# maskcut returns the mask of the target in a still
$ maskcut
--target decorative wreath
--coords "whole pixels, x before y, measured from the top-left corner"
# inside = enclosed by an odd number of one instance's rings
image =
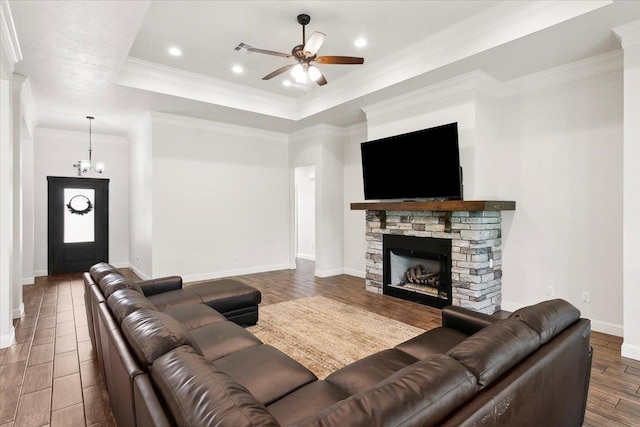
[[[82,195],[77,195],[73,197],[72,197],[67,205],[66,205],[70,212],[73,214],[83,215],[88,213],[93,210],[93,205],[89,199],[86,196]],[[75,198],[81,198],[85,200],[86,202],[86,207],[83,209],[77,209],[72,206],[73,202]],[[78,202],[75,202],[76,206],[77,206]]]

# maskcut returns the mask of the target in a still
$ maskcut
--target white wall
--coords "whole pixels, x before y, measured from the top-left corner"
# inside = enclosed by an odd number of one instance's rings
[[[297,244],[297,252],[296,257],[315,261],[315,200],[316,196],[315,185],[315,165],[308,165],[295,168],[296,208]]]
[[[343,239],[344,253],[344,274],[365,278],[365,262],[364,257],[366,249],[366,242],[364,238],[366,231],[366,215],[364,211],[352,211],[349,206],[353,202],[364,201],[364,190],[361,158],[360,143],[367,141],[367,127],[365,122],[351,127],[346,130],[344,149],[344,235]]]
[[[153,114],[153,176],[152,180],[153,202],[153,277],[173,274],[182,275],[186,281],[198,280],[247,273],[289,268],[289,227],[290,219],[288,155],[286,135],[200,120]]]
[[[47,211],[48,190],[47,185],[47,176],[70,177],[77,177],[77,170],[73,166],[78,160],[87,158],[89,141],[88,128],[86,133],[65,131],[37,127],[34,140],[34,263],[34,275],[39,276],[47,274],[47,250],[48,244]],[[106,163],[106,171],[102,174],[89,173],[83,177],[110,179],[109,188],[109,261],[112,265],[125,267],[129,264],[129,158],[126,138],[99,135],[99,117],[93,124],[94,133],[92,135],[93,161],[102,161]]]
[[[495,96],[489,96],[481,78],[473,91],[458,79],[448,91],[426,89],[366,108],[368,123],[368,138],[372,139],[457,121],[460,134],[461,162],[464,169],[465,199],[516,200],[516,212],[503,212],[503,308],[511,310],[549,298],[546,293],[548,285],[554,288],[554,297],[564,298],[580,308],[584,316],[592,319],[594,329],[619,335],[622,331],[622,227],[622,76],[620,71],[606,71],[617,67],[614,57],[612,68],[593,67],[586,61],[579,75],[588,77],[575,80],[571,66],[548,77],[530,76],[496,90]],[[347,228],[344,241],[365,237]],[[591,303],[582,302],[582,291],[591,293]],[[350,159],[350,168],[359,160]]]
[[[503,301],[519,306],[549,298],[545,288],[552,285],[556,297],[564,298],[579,308],[584,316],[592,319],[594,328],[619,335],[622,316],[622,77],[619,71],[524,94],[507,99],[504,104],[504,141],[513,146],[509,151],[494,150],[497,162],[509,165],[502,178],[504,185],[496,195],[517,201],[517,208],[507,229],[503,231]],[[591,292],[591,304],[582,302],[582,291]]]
[[[152,188],[152,119],[147,113],[139,121],[128,137],[129,143],[129,156],[130,162],[129,175],[130,179],[129,186],[130,195],[129,200],[130,211],[129,216],[130,229],[129,238],[130,267],[142,278],[152,278],[152,248],[153,244],[152,237],[152,211],[153,207]]]
[[[295,133],[289,136],[289,150],[290,166],[292,170],[297,167],[312,164],[316,165],[316,265],[315,276],[325,277],[344,273],[344,249],[343,245],[344,233],[343,220],[344,216],[343,147],[343,129],[320,124]],[[290,183],[291,199],[294,192],[293,186],[294,180],[292,171]],[[291,263],[296,254],[292,254]]]

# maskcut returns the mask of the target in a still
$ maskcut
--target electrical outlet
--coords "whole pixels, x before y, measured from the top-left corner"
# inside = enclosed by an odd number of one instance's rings
[[[591,292],[584,291],[582,294],[582,298],[583,302],[589,303],[591,302],[590,293]]]
[[[549,296],[554,296],[554,288],[552,286],[548,286],[546,290],[546,295]]]

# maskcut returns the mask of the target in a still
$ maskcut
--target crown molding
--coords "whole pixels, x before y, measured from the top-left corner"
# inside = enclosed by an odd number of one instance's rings
[[[377,61],[364,65],[326,86],[313,91],[303,97],[290,97],[246,86],[129,57],[124,62],[116,82],[121,85],[165,94],[294,121],[299,121],[353,100],[523,37],[592,11],[613,4],[612,0],[578,0],[574,1],[552,0],[548,1],[504,1],[424,39],[415,42]],[[489,88],[489,93],[495,92],[498,88]]]
[[[532,1],[502,2],[497,5],[404,48],[375,62],[365,65],[337,80],[320,92],[315,92],[298,100],[299,117],[302,119],[347,102],[471,56],[507,43],[600,8],[612,4],[612,0],[574,1]]]
[[[165,66],[131,57],[128,57],[124,62],[117,79],[116,83],[121,85],[219,105],[291,120],[297,120],[296,99],[285,96],[228,82],[210,77]]]
[[[11,68],[13,71],[13,66],[18,62],[22,61],[23,58],[10,8],[8,0],[0,0],[0,25],[2,33],[1,37],[2,41],[2,50],[7,54],[11,64]]]
[[[202,129],[225,133],[238,136],[264,139],[274,142],[287,142],[287,136],[286,134],[220,122],[217,122],[204,119],[194,118],[158,112],[149,112],[149,116],[151,117],[152,123],[164,124],[168,125],[186,127],[196,129]]]
[[[499,99],[518,95],[605,74],[622,70],[623,66],[623,49],[613,51],[525,76],[505,82],[501,82],[485,72],[476,70],[433,85],[380,102],[362,108],[368,119],[381,115],[409,108],[414,108],[436,100],[467,92],[483,93]]]
[[[57,129],[41,127],[37,127],[35,131],[35,135],[38,139],[43,138],[62,140],[69,142],[88,143],[89,139],[89,132],[82,132]],[[92,133],[91,138],[93,143],[121,145],[128,145],[128,141],[125,137]]]
[[[504,88],[504,84],[486,73],[482,71],[476,70],[430,86],[385,100],[381,102],[369,105],[362,108],[366,115],[368,120],[381,115],[385,115],[402,110],[414,108],[433,102],[439,99],[447,98],[462,93],[471,93],[480,92],[494,97],[501,98],[508,95]]]
[[[640,44],[640,20],[638,20],[613,28],[612,31],[620,42],[623,49],[631,47]]]
[[[623,66],[623,53],[622,48],[614,51],[591,57],[571,63],[514,79],[504,83],[504,92],[512,96],[543,89],[561,84],[564,84],[617,71],[622,70]]]

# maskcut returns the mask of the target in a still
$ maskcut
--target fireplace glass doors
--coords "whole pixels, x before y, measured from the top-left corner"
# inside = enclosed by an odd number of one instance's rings
[[[389,295],[439,308],[450,305],[452,300],[451,271],[451,240],[434,238],[397,235],[383,235],[383,294]]]

